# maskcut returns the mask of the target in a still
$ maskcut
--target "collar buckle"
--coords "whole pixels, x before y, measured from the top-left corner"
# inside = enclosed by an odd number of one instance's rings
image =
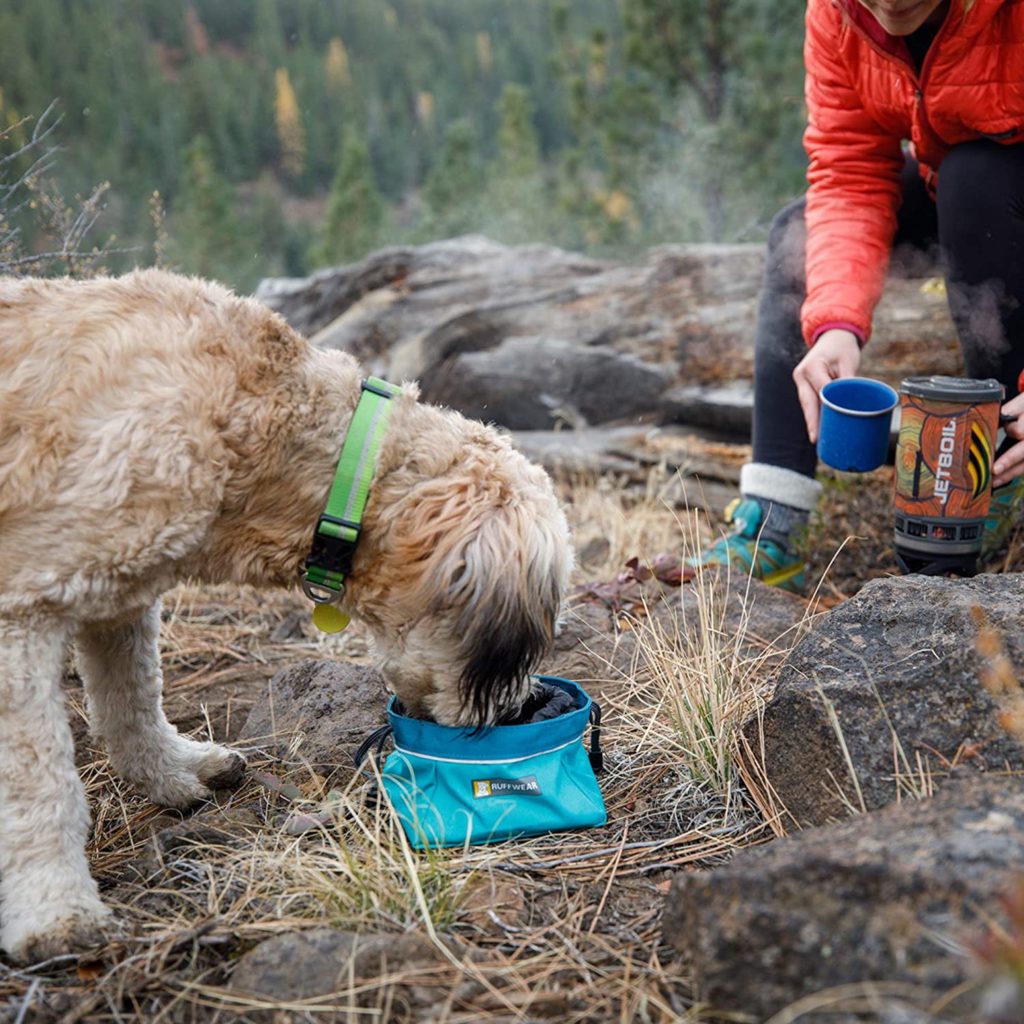
[[[344,593],[344,580],[350,574],[361,529],[361,523],[324,513],[319,517],[310,552],[307,558],[302,579],[302,587],[307,596],[316,603],[331,603]]]
[[[314,583],[331,586],[330,576],[336,574],[343,579],[350,574],[357,544],[361,533],[361,523],[324,513],[319,517],[310,552],[306,561],[306,579],[310,577],[309,569],[317,569],[328,578],[312,579]]]

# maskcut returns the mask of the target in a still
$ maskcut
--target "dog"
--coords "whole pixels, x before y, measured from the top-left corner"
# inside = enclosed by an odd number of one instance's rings
[[[0,278],[0,945],[15,961],[37,960],[89,946],[102,938],[113,921],[88,870],[85,848],[90,818],[62,698],[61,681],[69,644],[75,644],[92,734],[104,745],[113,770],[158,804],[184,808],[243,778],[244,760],[226,747],[181,737],[163,714],[158,643],[161,593],[185,579],[290,588],[299,580],[361,389],[360,368],[347,354],[317,349],[268,308],[213,283],[153,269],[82,281]],[[527,461],[495,429],[418,400],[416,387],[408,384],[392,404],[341,609],[367,625],[380,672],[409,711],[452,725],[480,726],[495,722],[526,697],[531,671],[550,642],[573,562],[567,522],[545,471]]]

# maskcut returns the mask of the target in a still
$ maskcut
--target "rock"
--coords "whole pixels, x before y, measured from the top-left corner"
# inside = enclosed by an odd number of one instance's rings
[[[304,610],[301,612],[293,611],[286,614],[274,625],[269,634],[268,639],[275,644],[295,639],[301,639],[304,635],[304,627],[310,617],[308,612]]]
[[[982,683],[993,668],[992,658],[979,654],[979,615],[982,609],[990,624],[987,642],[1001,644],[1017,677],[1024,668],[1024,575],[1003,573],[960,580],[912,576],[875,580],[865,585],[859,594],[816,620],[810,632],[791,653],[762,719],[748,722],[744,730],[756,749],[762,740],[767,777],[797,825],[820,824],[846,815],[849,805],[875,809],[921,789],[941,784],[953,763],[962,771],[1000,767],[1024,768],[1024,747],[1000,725],[1001,707]],[[844,740],[841,744],[832,720],[833,713]]]
[[[739,852],[727,865],[707,871],[675,875],[662,922],[665,939],[682,954],[687,971],[692,972],[698,996],[720,1012],[739,1011],[761,1022],[803,996],[834,986],[863,982],[901,982],[921,986],[938,996],[969,977],[973,968],[955,951],[980,938],[990,921],[1002,918],[997,898],[1017,882],[1024,851],[1024,783],[1019,779],[972,776],[959,781],[932,800],[907,803]],[[976,1024],[981,1018],[977,1005],[959,998],[941,1019]],[[819,1024],[840,1019],[834,1006],[829,1013],[799,1015],[800,1024]]]
[[[470,927],[483,934],[501,936],[510,931],[517,931],[525,923],[527,916],[527,896],[519,882],[482,873],[468,879],[459,896],[459,924]]]
[[[654,421],[695,423],[748,433],[754,330],[765,251],[761,245],[690,245],[653,248],[634,264],[600,261],[544,245],[504,246],[477,235],[423,245],[384,249],[355,264],[323,270],[307,279],[264,280],[255,294],[319,344],[351,352],[370,372],[394,379],[417,379],[428,401],[449,401],[462,411],[478,416],[481,402],[472,385],[479,380],[494,390],[484,417],[511,426],[523,412],[512,398],[501,401],[499,381],[515,380],[531,406],[539,400],[528,388],[550,369],[551,352],[569,345],[591,366],[628,367],[630,358],[663,375],[667,385],[650,394],[656,378],[639,378],[631,368],[629,388],[620,385],[612,403],[593,402],[602,419],[631,417],[630,403]],[[862,372],[894,384],[908,374],[959,373],[959,351],[944,295],[919,277],[890,280],[875,317],[873,339],[865,354]],[[565,395],[566,379],[552,395],[556,404],[575,411],[590,399],[590,377],[580,376],[572,394]],[[509,339],[528,339],[532,344],[507,347]],[[909,267],[909,273],[930,274],[934,269]]]
[[[363,262],[346,267],[339,267],[322,270],[307,278],[264,279],[260,284],[255,295],[259,300],[279,311],[299,330],[312,335],[367,295],[390,286],[397,286],[407,277],[415,249],[392,247],[377,252]]]
[[[570,608],[552,647],[538,669],[538,673],[569,679],[590,690],[597,684],[626,678],[635,657],[635,638],[631,632],[618,629],[614,618],[607,608],[594,603],[578,603]]]
[[[240,743],[255,743],[286,761],[296,759],[321,768],[352,767],[352,755],[368,734],[385,722],[388,695],[380,675],[369,667],[340,662],[307,660],[284,670],[270,680],[266,697],[253,706],[239,737]]]
[[[653,646],[657,649],[669,644],[682,653],[707,630],[692,584],[667,588],[653,579],[625,590],[624,610],[620,612],[585,594],[571,606],[562,630],[538,672],[575,680],[595,696],[635,679],[642,684],[650,676],[642,649]],[[776,647],[780,653],[791,645],[794,631],[807,617],[807,602],[797,596],[752,580],[716,578],[709,591],[722,623],[722,635],[726,643],[739,636],[741,655],[759,654]]]
[[[439,374],[431,393],[432,401],[458,409],[469,417],[497,422],[514,430],[542,430],[560,422],[587,424],[649,416],[670,381],[669,369],[646,364],[633,356],[601,347],[578,346],[565,341],[539,337],[509,337],[488,351],[462,354],[453,357],[443,374]]]
[[[299,331],[311,335],[324,331],[375,291],[390,290],[399,304],[384,317],[385,337],[389,345],[421,332],[426,327],[478,305],[489,306],[499,300],[524,299],[537,291],[556,292],[609,268],[611,264],[542,245],[507,247],[477,234],[429,243],[419,247],[392,247],[377,251],[358,263],[324,269],[305,279],[268,279],[261,282],[255,297],[283,314]],[[358,317],[351,317],[352,335],[365,334],[370,323],[358,323]],[[341,335],[332,347],[344,347],[350,336]],[[376,311],[370,313],[373,325],[382,319]]]
[[[671,420],[699,423],[710,428],[741,435],[749,433],[753,406],[753,386],[751,378],[727,382],[721,385],[686,385],[675,388],[662,395],[662,404]]]
[[[701,428],[668,425],[634,424],[549,430],[517,430],[510,434],[512,442],[529,459],[540,464],[552,474],[614,475],[619,486],[636,490],[640,498],[649,494],[652,472],[657,472],[664,481],[660,488],[661,499],[679,508],[698,509],[720,513],[738,494],[737,485],[742,464],[750,458],[750,447],[745,444],[723,443],[721,435],[709,433]]]
[[[300,1000],[317,1000],[320,1006],[336,1007],[335,1011],[320,1009],[317,1020],[348,1020],[353,1010],[360,1016],[379,1007],[383,988],[390,988],[393,1001],[388,1022],[418,1021],[417,1011],[445,999],[446,988],[415,984],[429,972],[436,974],[443,955],[427,938],[409,932],[402,935],[362,933],[319,928],[311,930],[287,933],[267,939],[241,957],[231,977],[230,988],[237,992],[258,997],[261,1002],[290,1004]],[[391,974],[407,976],[408,981],[382,981],[380,988],[366,982]],[[256,1011],[252,1019],[273,1019],[270,1010]]]
[[[199,848],[240,846],[251,841],[251,835],[261,827],[261,821],[250,808],[224,808],[214,807],[202,811],[183,821],[158,831],[152,838],[156,849],[162,856],[167,857],[182,853],[187,855]]]
[[[635,476],[638,481],[646,476],[646,467],[655,461],[653,455],[645,457],[643,451],[646,436],[650,428],[634,426],[617,426],[582,429],[536,430],[517,430],[511,433],[511,439],[517,448],[532,461],[539,463],[551,473],[592,474],[612,473]]]

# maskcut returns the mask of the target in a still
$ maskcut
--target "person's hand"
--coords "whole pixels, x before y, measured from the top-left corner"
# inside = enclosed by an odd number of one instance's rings
[[[1000,454],[993,465],[993,487],[999,487],[1024,471],[1024,417],[1024,392],[1013,398],[1002,407],[1002,413],[1007,416],[1018,417],[1015,421],[1004,426],[1005,434],[1019,442]]]
[[[795,369],[793,375],[806,424],[808,436],[812,444],[817,442],[820,417],[820,389],[834,379],[856,376],[862,352],[856,335],[844,329],[832,329],[822,333]],[[1020,458],[1024,459],[1024,450]]]

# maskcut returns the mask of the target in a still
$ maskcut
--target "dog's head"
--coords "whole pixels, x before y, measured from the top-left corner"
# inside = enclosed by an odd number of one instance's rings
[[[522,703],[529,687],[528,676],[551,643],[572,567],[573,555],[567,524],[546,472],[528,462],[493,432],[475,424],[468,441],[447,456],[445,472],[424,476],[419,469],[399,497],[385,497],[374,512],[375,528],[384,527],[371,568],[376,596],[362,611],[373,632],[379,667],[404,704],[414,714],[426,714],[443,724],[477,726],[495,723]],[[386,489],[396,495],[395,480]]]

